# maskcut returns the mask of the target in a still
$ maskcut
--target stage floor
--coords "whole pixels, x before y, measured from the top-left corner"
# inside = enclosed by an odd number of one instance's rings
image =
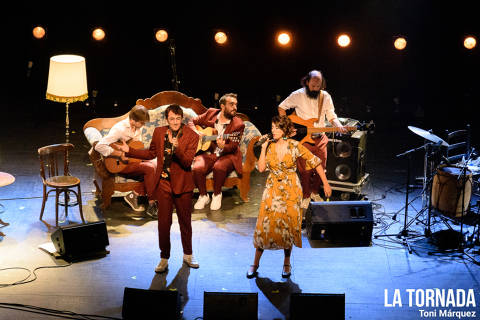
[[[121,198],[114,199],[111,208],[103,213],[93,192],[93,168],[89,163],[87,142],[81,131],[83,121],[73,120],[71,141],[76,145],[71,158],[71,172],[81,179],[85,218],[90,222],[106,220],[111,251],[106,257],[74,263],[67,267],[40,269],[31,274],[35,268],[66,265],[65,261],[56,259],[40,249],[39,245],[49,241],[52,230],[39,220],[42,197],[42,188],[36,151],[38,147],[63,141],[63,122],[58,120],[40,123],[32,128],[4,127],[0,147],[0,171],[12,174],[16,179],[15,183],[0,188],[0,202],[5,208],[0,218],[11,225],[0,228],[6,236],[0,238],[0,319],[52,319],[49,315],[11,309],[4,304],[13,303],[78,313],[121,318],[124,288],[161,289],[178,290],[182,297],[183,319],[202,317],[204,292],[258,292],[258,319],[288,319],[290,293],[294,292],[313,293],[345,293],[345,319],[420,319],[425,317],[424,311],[436,312],[437,319],[443,310],[480,312],[480,266],[473,261],[480,261],[479,245],[466,249],[465,255],[457,251],[432,253],[440,248],[423,235],[426,210],[408,228],[408,242],[413,250],[411,254],[396,235],[404,226],[406,164],[404,159],[397,159],[395,155],[421,145],[423,140],[402,127],[394,134],[377,132],[368,136],[366,170],[369,174],[369,181],[363,188],[364,197],[373,202],[374,220],[373,235],[390,234],[395,236],[374,238],[371,246],[341,246],[310,239],[303,233],[303,248],[293,248],[291,279],[281,279],[283,251],[266,251],[262,257],[258,279],[247,279],[245,274],[253,259],[254,252],[252,238],[266,174],[253,172],[249,203],[242,202],[236,189],[225,191],[221,210],[211,213],[209,209],[194,212],[192,218],[194,254],[200,262],[200,269],[189,269],[183,264],[179,229],[175,214],[171,234],[172,249],[168,273],[157,274],[153,271],[159,260],[157,222],[135,214]],[[460,307],[422,304],[428,289],[445,289],[445,297],[450,290],[464,289],[466,299],[473,289],[476,304]],[[421,189],[415,187],[409,194],[409,200],[415,199],[408,208],[408,223],[422,208]],[[53,224],[55,220],[54,197],[50,197],[45,210],[44,220]],[[415,174],[423,172],[423,157],[417,154],[412,161]],[[66,224],[80,222],[77,206],[70,210]],[[432,232],[448,229],[438,216]],[[313,310],[315,320],[326,317],[329,310]],[[469,238],[475,229],[465,224],[464,230]],[[13,285],[23,279],[28,281],[36,278],[33,282]],[[414,289],[410,306],[408,289]],[[478,197],[474,195],[470,203],[474,206]],[[455,230],[461,225],[451,224]]]

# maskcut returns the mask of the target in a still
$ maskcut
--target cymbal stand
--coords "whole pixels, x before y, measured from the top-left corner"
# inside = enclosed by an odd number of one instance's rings
[[[396,156],[398,158],[402,157],[407,156],[407,166],[406,185],[405,202],[404,211],[405,209],[404,218],[404,225],[402,229],[399,233],[395,234],[374,235],[374,238],[394,236],[398,238],[402,238],[402,244],[407,247],[409,253],[411,254],[413,251],[408,241],[407,237],[409,236],[409,232],[407,228],[408,212],[408,206],[410,205],[409,201],[409,197],[411,162],[411,157],[412,153],[424,148],[426,146],[425,145],[409,150]]]

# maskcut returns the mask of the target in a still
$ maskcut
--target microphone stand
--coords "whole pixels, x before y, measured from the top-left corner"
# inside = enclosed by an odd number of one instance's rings
[[[395,236],[398,238],[403,238],[403,243],[407,248],[410,254],[413,252],[411,247],[407,240],[409,233],[407,227],[408,214],[409,198],[410,178],[411,158],[411,154],[421,149],[425,148],[427,144],[426,144],[397,155],[396,157],[399,158],[407,156],[407,167],[406,186],[405,205],[404,210],[405,208],[404,219],[404,225],[402,229],[399,233],[395,234],[374,235],[374,238],[393,236]]]
[[[171,58],[172,78],[172,83],[173,87],[177,92],[179,89],[179,85],[180,81],[178,80],[176,66],[175,52],[176,48],[175,47],[175,43],[174,39],[170,39],[169,42],[169,46]]]

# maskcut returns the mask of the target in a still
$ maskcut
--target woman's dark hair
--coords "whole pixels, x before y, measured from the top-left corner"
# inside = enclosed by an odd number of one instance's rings
[[[175,104],[172,104],[168,106],[165,111],[165,118],[169,118],[168,117],[169,112],[173,112],[174,114],[179,115],[183,118],[183,111],[181,107],[179,105]]]
[[[284,137],[289,137],[293,131],[294,130],[294,126],[292,122],[288,116],[283,116],[277,115],[272,118],[272,123],[273,123],[284,132]]]
[[[316,72],[320,73],[322,81],[321,88],[319,89],[324,90],[325,90],[326,86],[326,80],[323,75],[321,71],[317,70],[311,70],[307,75],[302,78],[300,82],[302,87],[306,87],[307,86],[307,82],[312,78],[312,74],[315,72]]]

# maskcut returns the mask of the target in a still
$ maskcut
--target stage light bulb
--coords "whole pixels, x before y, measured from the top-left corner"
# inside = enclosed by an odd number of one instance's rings
[[[340,47],[346,47],[350,45],[351,41],[350,37],[349,36],[345,34],[341,34],[337,39],[337,42]]]
[[[167,31],[162,29],[163,30],[158,30],[155,35],[156,40],[159,42],[165,42],[168,38],[168,33]]]
[[[217,32],[214,37],[215,41],[219,44],[223,44],[226,43],[227,39],[227,35],[223,32]]]
[[[92,36],[95,40],[100,41],[104,39],[105,37],[105,33],[102,28],[97,28],[92,32]]]
[[[476,41],[475,37],[471,36],[469,36],[465,38],[464,43],[465,48],[469,49],[469,50],[473,49],[476,45]]]
[[[44,28],[40,26],[38,26],[34,28],[32,32],[34,37],[37,39],[40,39],[44,37],[46,32]]]
[[[404,50],[406,47],[407,43],[406,39],[402,37],[398,37],[394,42],[394,47],[398,50]]]
[[[286,32],[280,32],[277,37],[277,41],[280,45],[285,46],[289,44],[291,40],[291,36]]]

